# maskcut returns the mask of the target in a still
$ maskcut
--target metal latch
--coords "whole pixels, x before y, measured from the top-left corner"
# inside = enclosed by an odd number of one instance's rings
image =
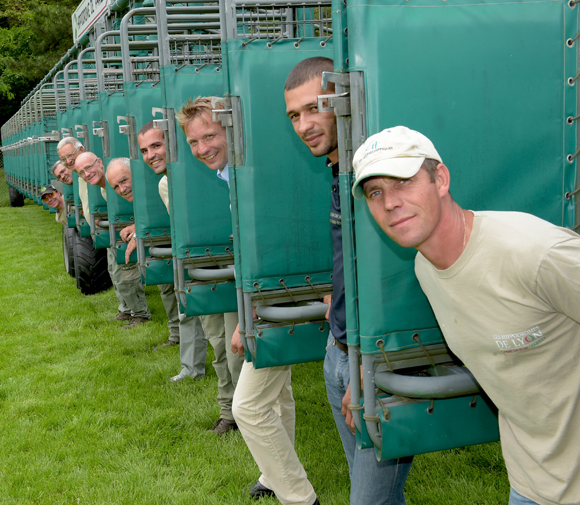
[[[37,138],[42,142],[59,142],[61,139],[61,133],[58,131],[51,131],[50,133],[45,131],[44,136]]]
[[[211,97],[212,117],[212,121],[221,123],[225,127],[233,127],[233,121],[231,105],[231,100],[219,97]],[[217,108],[217,103],[224,104],[224,109]]]
[[[335,112],[335,116],[347,116],[351,114],[350,99],[350,78],[349,74],[345,73],[323,72],[321,82],[322,89],[327,90],[329,83],[335,83],[336,94],[322,95],[318,96],[318,112]],[[326,106],[323,104],[326,100]]]
[[[154,129],[158,129],[164,132],[166,148],[166,157],[168,161],[174,163],[178,161],[177,152],[177,136],[175,124],[175,113],[174,109],[168,108],[161,108],[153,107],[152,112],[153,118],[157,114],[162,114],[163,119],[153,119],[153,125]]]
[[[83,139],[84,140],[83,144],[86,151],[91,151],[90,145],[90,141],[88,131],[88,126],[86,125],[75,125],[75,127],[77,138]]]
[[[100,137],[102,139],[102,143],[103,157],[106,158],[110,157],[110,146],[108,126],[108,121],[93,121],[92,125],[93,129],[93,135]]]
[[[136,160],[139,158],[139,151],[137,142],[135,118],[131,116],[117,116],[117,122],[119,125],[119,131],[120,133],[128,136],[129,147],[129,151],[131,159]],[[127,123],[124,125],[120,124],[121,121],[125,121]]]
[[[74,131],[70,128],[63,128],[65,127],[61,128],[62,136],[62,138],[73,137],[74,137],[73,132]]]

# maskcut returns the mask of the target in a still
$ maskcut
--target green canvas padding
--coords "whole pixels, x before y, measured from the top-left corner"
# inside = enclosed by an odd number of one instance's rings
[[[108,122],[110,153],[110,157],[103,157],[103,162],[106,166],[112,158],[125,157],[129,157],[129,146],[127,136],[119,132],[119,124],[117,121],[117,116],[127,116],[127,112],[124,95],[123,93],[117,92],[113,93],[101,92],[99,95],[99,104],[101,112],[101,120]],[[120,123],[125,125],[125,122]]]
[[[490,442],[499,440],[499,433],[497,411],[494,406],[487,403],[481,395],[477,395],[476,407],[470,406],[474,396],[433,401],[433,411],[430,415],[427,410],[432,405],[430,401],[414,402],[410,400],[396,406],[388,406],[389,420],[385,420],[384,409],[379,409],[379,414],[382,436],[382,445],[380,449],[374,447],[378,460],[386,460]]]
[[[144,274],[142,276],[145,285],[174,284],[173,259],[155,259],[148,257],[146,261]],[[131,254],[131,261],[137,261],[136,252],[134,258]]]
[[[566,39],[574,37],[578,31],[578,13],[562,1],[534,2],[485,2],[473,0],[454,5],[424,0],[412,5],[402,1],[367,2],[356,0],[347,6],[350,70],[364,72],[366,83],[366,123],[369,136],[389,126],[404,125],[421,132],[431,139],[451,173],[451,194],[462,207],[474,210],[516,210],[532,213],[559,225],[574,225],[574,201],[565,199],[564,193],[575,189],[576,164],[566,162],[566,156],[576,151],[576,127],[566,123],[566,117],[576,115],[577,105],[576,91],[566,80],[577,73],[577,48],[567,48]],[[357,265],[361,348],[366,353],[381,352],[372,344],[377,337],[385,338],[387,348],[400,348],[399,337],[407,332],[435,328],[435,319],[414,275],[414,251],[400,248],[387,238],[375,223],[363,201],[355,204]],[[376,47],[394,49],[377,52]]]
[[[324,322],[324,328],[321,332],[321,323],[306,323],[293,325],[270,327],[255,326],[256,357],[251,357],[255,369],[288,365],[306,362],[323,360],[325,356],[329,330],[328,322]]]
[[[186,303],[185,312],[185,316],[194,316],[232,312],[237,312],[238,309],[237,304],[235,282],[220,282],[216,284],[212,283],[197,283],[187,286],[185,292]]]
[[[162,175],[156,175],[152,169],[144,163],[141,154],[138,160],[131,160],[131,169],[134,200],[133,205],[137,233],[139,237],[152,236],[171,236],[170,219],[165,206],[159,195],[158,185]],[[139,83],[125,81],[124,85],[127,113],[128,115],[134,117],[137,131],[146,123],[154,118],[150,112],[153,107],[163,108],[162,86],[157,83],[147,82]],[[156,115],[154,119],[161,119],[161,115]]]
[[[107,203],[101,193],[101,187],[95,185],[87,184],[89,207],[89,212],[92,214],[107,214]],[[96,249],[107,248],[111,246],[109,230],[96,227],[93,238]],[[97,219],[110,219],[107,217],[94,218]]]
[[[109,156],[101,156],[103,164],[106,169],[113,158],[128,157],[129,151],[127,136],[120,133],[117,121],[117,116],[127,116],[124,94],[120,93],[99,93],[100,120],[108,122],[110,150]],[[126,223],[133,222],[133,204],[120,196],[113,190],[107,182],[106,187],[107,199],[104,207],[100,207],[100,212],[106,212],[109,223]],[[109,232],[107,232],[108,243],[105,247],[110,247],[111,245]],[[96,247],[105,242],[97,240]],[[92,202],[92,194],[89,190],[89,201]],[[117,242],[123,242],[117,235]],[[103,230],[98,233],[104,235]],[[124,260],[119,264],[124,264]],[[101,144],[101,153],[102,151],[102,141]]]
[[[332,47],[320,48],[321,39],[301,40],[299,50],[294,47],[295,39],[281,40],[268,49],[266,40],[256,40],[242,48],[243,39],[227,40],[227,55],[230,79],[229,86],[231,95],[240,97],[243,120],[244,148],[244,164],[235,168],[240,240],[241,264],[244,292],[256,291],[253,283],[258,282],[261,289],[280,289],[279,279],[284,278],[287,286],[307,285],[303,277],[310,275],[314,282],[327,283],[332,266],[332,247],[329,223],[331,172],[323,159],[315,159],[293,130],[291,122],[287,117],[284,96],[284,82],[291,69],[301,60],[314,56],[332,56]],[[266,76],[257,80],[255,75]]]
[[[81,107],[82,116],[81,120],[83,125],[86,125],[88,130],[89,145],[89,149],[86,148],[84,139],[79,139],[85,146],[85,150],[89,150],[94,153],[97,157],[103,158],[102,139],[96,135],[92,134],[94,130],[92,122],[101,120],[101,113],[100,102],[97,100],[87,101],[89,100],[81,100]],[[74,123],[77,124],[81,124],[81,123]]]
[[[97,229],[94,238],[93,236],[93,241],[96,249],[102,249],[107,248],[111,246],[109,233],[107,230],[103,230]]]
[[[171,208],[176,210],[171,212],[172,242],[174,253],[178,258],[186,258],[195,254],[206,255],[204,250],[209,248],[211,254],[224,254],[224,249],[232,246],[229,237],[232,231],[228,185],[217,178],[216,173],[193,157],[185,136],[180,127],[176,125],[178,162],[168,163],[169,190]],[[161,68],[166,107],[171,108],[178,112],[187,99],[194,99],[200,96],[221,96],[223,92],[223,76],[218,65],[208,65],[200,69],[198,66],[188,65],[176,71],[177,67],[172,65]]]
[[[144,162],[140,154],[138,160],[131,159],[131,168],[133,195],[134,199],[133,204],[136,232],[139,237],[166,238],[168,244],[171,240],[170,216],[159,194],[158,184],[162,176],[157,174],[148,166]],[[127,114],[135,118],[136,134],[144,124],[153,119],[152,112],[152,107],[163,108],[163,100],[162,87],[159,82],[142,82],[125,82],[124,86]],[[142,270],[145,285],[173,284],[174,278],[172,260],[156,260],[148,258]],[[161,115],[156,115],[155,119],[161,119]]]
[[[183,132],[176,122],[177,161],[168,163],[168,183],[171,213],[172,246],[174,256],[181,259],[199,256],[209,258],[208,254],[230,256],[230,252],[233,248],[229,238],[232,233],[229,193],[228,185],[216,176],[216,173],[194,158]],[[181,68],[175,65],[163,67],[161,73],[166,107],[172,109],[177,113],[189,98],[194,99],[200,96],[221,96],[223,92],[223,76],[220,65],[211,64],[202,67],[195,65],[186,65]],[[203,286],[198,285],[186,294],[186,314],[210,314],[237,311],[237,297],[232,282],[218,284],[213,292],[207,285]],[[185,278],[189,277],[186,271]]]

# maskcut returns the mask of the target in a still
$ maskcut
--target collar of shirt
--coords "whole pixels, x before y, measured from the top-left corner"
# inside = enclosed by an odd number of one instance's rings
[[[338,175],[339,171],[339,162],[337,162],[333,164],[331,160],[328,157],[326,160],[326,166],[330,168],[332,168],[333,177],[335,177]]]
[[[220,170],[217,170],[217,174],[216,174],[218,178],[225,181],[229,184],[229,166],[227,163],[224,168]]]

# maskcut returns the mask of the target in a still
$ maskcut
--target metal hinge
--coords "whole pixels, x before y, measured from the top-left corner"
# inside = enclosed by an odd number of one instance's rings
[[[211,106],[212,104],[212,120],[215,122],[220,122],[226,129],[228,145],[228,161],[231,165],[240,166],[244,165],[243,120],[241,110],[241,103],[239,97],[228,97],[224,98],[216,97],[212,97]],[[218,102],[225,105],[225,109],[216,109]]]
[[[156,129],[162,130],[164,133],[166,148],[166,157],[168,161],[174,163],[178,161],[177,150],[177,136],[175,124],[175,113],[174,109],[168,108],[159,108],[153,107],[152,112],[153,118],[158,113],[162,114],[164,119],[153,120],[153,127]]]
[[[117,122],[119,125],[119,131],[120,133],[128,136],[129,150],[130,158],[134,160],[139,160],[139,152],[137,140],[135,118],[131,116],[117,116]],[[125,121],[127,123],[124,125],[120,124],[121,121]]]
[[[86,125],[75,125],[76,134],[77,138],[83,139],[84,149],[87,151],[91,151],[90,144],[90,142],[88,130],[88,126]]]
[[[62,138],[73,137],[74,137],[73,132],[74,131],[70,128],[63,128],[65,127],[61,128],[62,136]]]
[[[364,76],[362,72],[337,73],[331,72],[323,72],[321,83],[322,88],[326,90],[329,83],[335,83],[335,94],[323,95],[318,97],[319,112],[334,112],[337,117],[337,129],[339,148],[339,158],[341,162],[341,170],[352,171],[352,155],[366,139],[365,104]]]

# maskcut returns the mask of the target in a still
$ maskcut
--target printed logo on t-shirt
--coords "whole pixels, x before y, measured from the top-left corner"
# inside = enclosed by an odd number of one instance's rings
[[[494,338],[499,349],[504,353],[511,353],[529,349],[535,347],[545,340],[545,336],[542,332],[539,326],[536,326],[527,330],[517,333],[498,335],[493,335]]]
[[[330,215],[330,222],[332,225],[336,225],[341,226],[341,215],[335,212],[331,212]]]

